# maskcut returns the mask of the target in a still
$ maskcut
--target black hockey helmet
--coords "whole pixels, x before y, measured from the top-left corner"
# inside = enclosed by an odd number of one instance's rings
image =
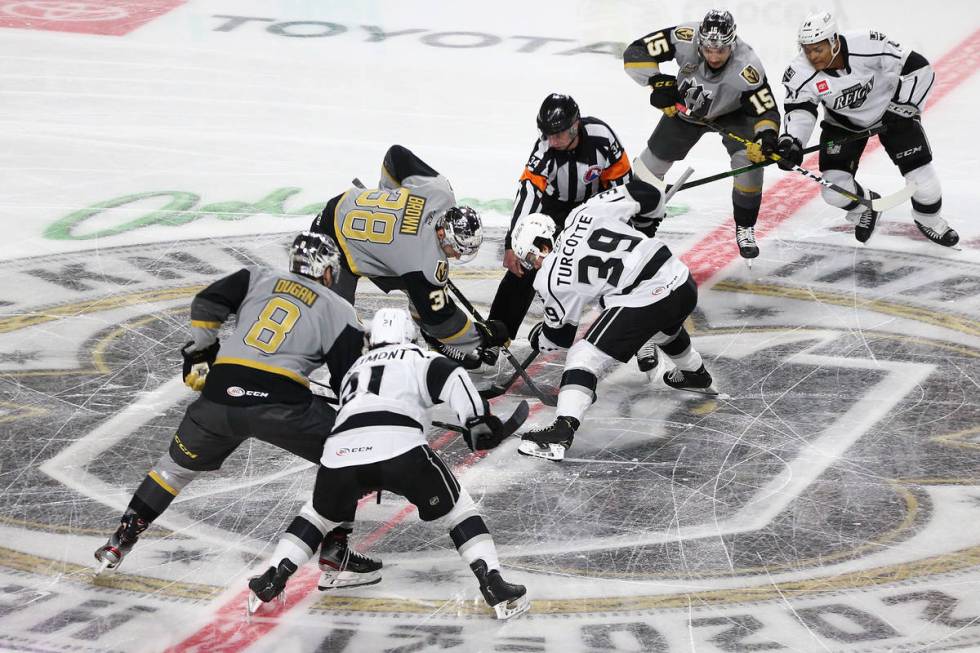
[[[544,136],[560,133],[569,129],[580,116],[579,108],[574,99],[567,95],[553,93],[546,97],[539,110],[537,117],[537,126]]]
[[[734,45],[737,37],[736,26],[733,16],[729,11],[713,9],[707,12],[700,24],[698,30],[698,47],[721,48]]]

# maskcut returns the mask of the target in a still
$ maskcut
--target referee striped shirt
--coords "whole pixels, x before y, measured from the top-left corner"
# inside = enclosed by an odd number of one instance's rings
[[[564,213],[602,191],[629,181],[631,172],[629,159],[617,136],[605,121],[592,117],[581,117],[580,122],[580,138],[577,147],[569,152],[549,148],[547,137],[543,136],[534,144],[534,148],[520,179],[511,225],[505,240],[505,247],[511,249],[511,231],[521,216],[544,211],[544,197],[550,198],[549,206],[556,201],[566,205]],[[557,220],[560,229],[564,214]]]

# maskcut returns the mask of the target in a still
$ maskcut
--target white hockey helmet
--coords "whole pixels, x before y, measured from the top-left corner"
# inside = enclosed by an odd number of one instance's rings
[[[449,245],[459,254],[459,261],[464,263],[474,259],[483,241],[482,221],[478,213],[469,206],[454,206],[447,210],[440,219],[437,225],[445,230],[445,237],[441,243]]]
[[[337,283],[340,270],[339,250],[333,239],[324,234],[305,231],[295,237],[290,249],[289,258],[289,271],[318,280],[322,279],[326,269],[332,269],[333,283]]]
[[[836,56],[840,47],[839,37],[836,20],[830,12],[823,12],[809,15],[801,25],[798,31],[798,42],[800,46],[818,43],[827,40],[832,48],[832,56]]]
[[[403,344],[416,341],[418,337],[418,331],[410,315],[406,310],[398,308],[381,308],[375,313],[371,323],[369,338],[369,344],[371,348],[394,344]]]
[[[540,248],[546,241],[553,250],[556,225],[552,218],[542,213],[533,213],[520,217],[513,228],[511,239],[511,247],[523,267],[533,269],[533,263],[527,259],[530,254],[535,257],[544,256]]]

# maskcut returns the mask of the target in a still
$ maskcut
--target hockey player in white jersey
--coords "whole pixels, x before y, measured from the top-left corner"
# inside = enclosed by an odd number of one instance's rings
[[[365,334],[351,306],[330,289],[340,269],[336,244],[326,236],[305,232],[295,238],[289,254],[289,273],[252,265],[216,281],[195,296],[190,309],[192,340],[182,348],[184,382],[202,395],[188,407],[167,451],[144,477],[110,539],[94,553],[103,570],[116,568],[137,542],[140,535],[200,473],[218,470],[229,455],[252,436],[316,463],[319,459],[323,443],[335,422],[336,410],[309,390],[309,373],[325,364],[330,373],[330,386],[338,393],[343,376],[362,352]],[[366,584],[378,581],[382,564],[348,548],[346,540],[353,523],[345,523],[324,536],[320,558],[321,565],[336,571],[336,587]],[[235,329],[219,344],[218,329],[234,313],[237,317]]]
[[[533,327],[530,336],[532,348],[545,353],[569,348],[559,390],[555,421],[546,428],[524,434],[519,453],[555,460],[562,460],[590,405],[595,401],[597,382],[614,364],[627,362],[646,343],[656,345],[676,366],[662,378],[672,388],[717,395],[713,381],[682,323],[697,305],[697,287],[686,266],[657,237],[648,237],[630,225],[633,220],[641,221],[663,216],[663,195],[651,185],[636,179],[624,185],[601,193],[570,214],[560,237],[553,241],[554,228],[547,216],[535,213],[518,221],[512,241],[518,257],[538,270],[534,287],[544,301],[544,321]],[[582,311],[597,303],[602,310],[583,338],[573,344]]]
[[[482,595],[500,619],[506,619],[523,613],[530,607],[525,588],[502,580],[494,542],[468,491],[461,487],[450,469],[426,443],[425,433],[429,409],[436,403],[449,403],[465,426],[465,440],[472,450],[494,449],[507,435],[499,418],[493,415],[466,373],[454,361],[433,352],[424,351],[415,344],[415,328],[407,311],[386,307],[375,314],[370,331],[370,351],[356,361],[344,380],[340,396],[341,406],[333,432],[325,443],[312,499],[305,504],[278,543],[265,573],[250,580],[250,610],[281,595],[288,578],[311,557],[323,535],[337,524],[353,520],[359,499],[367,493],[383,489],[403,496],[416,506],[422,521],[442,520],[459,554],[477,577]]]
[[[662,180],[674,162],[682,159],[709,129],[697,120],[707,119],[752,142],[747,147],[731,139],[723,139],[733,169],[764,161],[763,145],[775,146],[779,125],[779,113],[762,64],[750,45],[738,37],[734,19],[728,11],[712,10],[699,22],[685,23],[653,32],[633,42],[624,53],[625,72],[637,83],[651,88],[650,103],[665,112],[647,142],[647,147],[633,163],[634,173],[644,179],[650,174]],[[757,168],[734,176],[732,198],[736,243],[743,258],[754,258],[760,254],[754,232],[760,209],[763,183],[763,168]],[[676,76],[661,71],[660,65],[673,59],[679,68]],[[685,105],[687,113],[678,113],[678,103]]]
[[[959,236],[941,216],[942,194],[939,178],[932,163],[932,152],[921,122],[921,113],[936,78],[929,63],[919,52],[903,48],[883,34],[872,30],[857,30],[840,33],[832,13],[823,12],[808,17],[799,28],[798,37],[801,52],[786,69],[782,79],[786,91],[784,129],[774,150],[783,159],[778,164],[786,170],[803,162],[802,149],[811,136],[818,117],[818,106],[823,105],[820,141],[837,140],[857,132],[885,126],[879,138],[889,156],[909,184],[916,187],[911,199],[913,220],[920,231],[933,242],[948,247],[957,245]],[[870,199],[878,195],[858,184],[855,177],[868,136],[819,151],[819,167],[824,179]],[[829,189],[823,189],[825,202],[846,211],[847,218],[855,227],[855,239],[867,243],[881,214]]]

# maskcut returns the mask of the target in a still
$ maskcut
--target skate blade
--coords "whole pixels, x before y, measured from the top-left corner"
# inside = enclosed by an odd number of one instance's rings
[[[250,618],[261,610],[266,603],[261,600],[254,592],[250,591],[246,603],[247,617]],[[284,607],[286,603],[286,596],[284,590],[280,595],[268,603],[273,607]]]
[[[529,440],[523,440],[518,447],[518,452],[523,455],[541,458],[557,462],[564,460],[566,448],[559,444],[551,443],[544,446]]]
[[[528,596],[525,594],[513,600],[502,602],[494,606],[493,605],[497,620],[505,620],[517,617],[529,611],[530,603]]]
[[[115,565],[108,560],[101,560],[99,565],[95,572],[95,576],[101,576],[104,572],[106,575],[110,575],[115,569],[117,565]]]
[[[318,583],[318,590],[323,591],[344,588],[350,588],[376,584],[380,582],[382,578],[380,571],[364,573],[356,573],[348,571],[324,570],[321,574]]]

